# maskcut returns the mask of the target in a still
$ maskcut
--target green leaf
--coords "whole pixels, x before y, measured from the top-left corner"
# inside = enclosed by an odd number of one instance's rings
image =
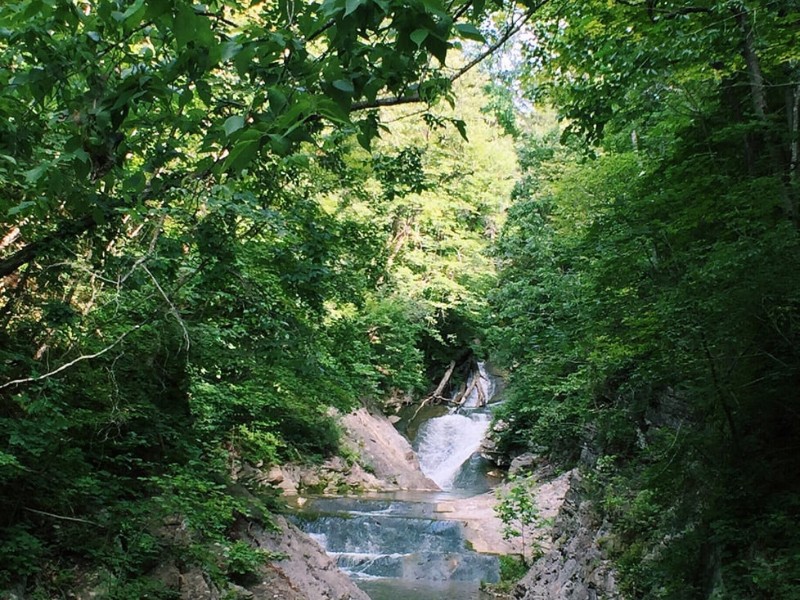
[[[468,23],[462,23],[454,25],[456,30],[460,36],[467,39],[471,39],[480,42],[484,42],[486,41],[479,29],[472,24]]]
[[[31,207],[35,205],[35,201],[25,201],[11,208],[7,212],[8,216],[12,216],[24,211]]]
[[[452,119],[452,123],[457,129],[459,133],[464,140],[468,142],[469,141],[467,135],[466,129],[466,125],[465,121],[458,119]]]
[[[337,13],[341,11],[341,6],[334,0],[324,0],[320,7],[320,12],[326,19],[330,19]]]
[[[189,104],[192,100],[194,96],[192,89],[187,87],[179,95],[179,107],[183,108]]]
[[[0,450],[0,467],[5,468],[10,467],[21,470],[25,468],[19,463],[19,462],[16,456]]]
[[[344,16],[348,16],[356,10],[357,10],[359,6],[363,5],[367,0],[346,0],[346,5],[345,3],[346,8]]]
[[[283,156],[287,154],[291,148],[291,143],[283,136],[275,134],[270,134],[268,137],[270,142],[270,146],[275,153],[279,155]]]
[[[371,112],[366,118],[358,122],[359,133],[357,135],[357,140],[363,148],[369,151],[371,148],[371,142],[376,137],[380,137],[379,130],[380,124],[378,120],[378,116],[376,112]]]
[[[270,108],[277,113],[281,112],[286,106],[288,102],[287,96],[281,88],[277,87],[270,87],[267,91]]]
[[[261,132],[252,129],[245,132],[238,141],[232,148],[223,166],[223,170],[227,172],[238,172],[245,168],[255,157],[260,149],[261,137]]]
[[[87,164],[91,161],[89,154],[82,148],[78,148],[73,150],[70,154],[81,162]]]
[[[450,44],[439,39],[435,36],[428,36],[425,41],[425,45],[428,51],[443,65],[445,64],[446,56]]]
[[[317,112],[321,115],[334,122],[343,123],[349,123],[350,121],[348,112],[335,102],[328,99],[319,99],[316,103]]]
[[[375,78],[371,78],[364,87],[363,91],[363,95],[370,101],[374,101],[377,97],[378,92],[382,89],[386,82],[381,79]]]
[[[144,188],[146,183],[146,179],[144,175],[141,171],[136,171],[127,179],[126,184],[134,193],[140,193]]]
[[[441,14],[445,12],[443,4],[440,0],[422,0],[422,4],[426,11],[427,12],[433,14]]]
[[[92,220],[93,219],[97,225],[104,225],[106,221],[104,212],[100,206],[94,205],[91,209]]]
[[[50,166],[49,163],[44,163],[40,165],[29,170],[24,173],[26,180],[30,183],[34,183],[38,181],[47,170]]]
[[[353,94],[355,90],[353,85],[350,80],[343,79],[339,79],[332,82],[333,87],[339,90],[349,94]]]
[[[130,20],[135,20],[130,18],[134,16],[143,8],[144,4],[144,0],[136,0],[122,15],[124,21]]]
[[[415,30],[410,34],[410,38],[418,47],[421,46],[424,41],[428,36],[430,32],[426,29],[421,28]]]
[[[211,87],[207,81],[203,80],[199,80],[195,82],[195,86],[198,97],[207,105],[211,104],[213,101],[212,91]]]
[[[233,115],[227,119],[223,125],[224,130],[227,137],[231,136],[235,132],[243,128],[245,123],[244,116],[240,115]]]
[[[184,47],[191,41],[207,44],[211,41],[213,34],[212,34],[208,20],[196,14],[191,4],[180,3],[177,8],[176,14],[174,20],[174,29],[175,37],[179,47]]]
[[[154,19],[168,12],[171,8],[171,3],[167,0],[147,0],[147,6],[146,17],[149,19]]]
[[[234,41],[228,41],[222,44],[221,59],[223,61],[227,61],[233,58],[243,49],[243,45]]]

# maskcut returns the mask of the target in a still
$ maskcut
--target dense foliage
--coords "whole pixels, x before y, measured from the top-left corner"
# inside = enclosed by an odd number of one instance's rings
[[[495,206],[484,157],[477,185],[463,187],[458,212],[447,214],[435,187],[471,176],[462,168],[472,149],[444,164],[442,147],[465,134],[465,115],[431,107],[440,98],[452,100],[452,84],[471,70],[453,51],[466,39],[481,40],[477,27],[486,3],[383,0],[210,2],[200,6],[184,0],[21,0],[0,5],[0,252],[0,588],[51,598],[84,588],[114,599],[170,596],[147,576],[157,564],[199,565],[218,582],[250,570],[264,557],[230,535],[233,523],[244,514],[265,519],[263,503],[228,478],[241,460],[267,464],[321,459],[338,449],[338,432],[329,407],[348,409],[364,398],[420,389],[435,348],[462,352],[466,337],[448,338],[451,308],[468,314],[473,294],[465,289],[471,270],[451,258],[466,243],[461,231],[482,233]],[[418,102],[426,116],[401,137],[387,137],[378,107]],[[449,261],[453,268],[445,274],[433,265]]]
[[[529,37],[527,90],[550,98],[566,120],[564,131],[542,129],[521,138],[520,161],[525,173],[496,252],[502,266],[500,285],[493,297],[498,355],[511,371],[510,397],[503,416],[511,425],[502,441],[510,451],[533,448],[571,462],[582,454],[590,466],[588,479],[616,533],[607,545],[621,572],[623,591],[632,598],[795,598],[800,584],[800,531],[795,522],[800,498],[799,405],[800,240],[797,227],[798,179],[798,7],[790,2],[597,2],[544,13]]]
[[[329,408],[348,409],[361,399],[418,392],[450,362],[472,358],[488,325],[496,355],[511,374],[502,445],[508,453],[533,449],[571,463],[585,456],[589,481],[616,533],[607,543],[631,598],[793,598],[800,583],[798,370],[800,93],[799,6],[791,0],[522,2],[414,0],[229,1],[145,0],[16,0],[0,4],[0,507],[0,590],[51,598],[87,588],[111,598],[170,597],[149,574],[165,561],[200,565],[216,582],[243,575],[265,558],[230,534],[244,514],[268,521],[265,504],[229,479],[237,463],[319,459],[336,451],[339,436]],[[492,64],[498,71],[486,102],[472,68],[528,22],[518,44]],[[563,118],[563,127],[526,120],[517,111],[545,98]],[[483,294],[493,286],[492,266],[482,251],[493,238],[501,275],[488,320]],[[517,139],[521,180],[511,193],[515,159],[501,130]],[[456,53],[463,40],[483,41],[489,45]],[[499,214],[509,193],[512,201],[506,225]]]

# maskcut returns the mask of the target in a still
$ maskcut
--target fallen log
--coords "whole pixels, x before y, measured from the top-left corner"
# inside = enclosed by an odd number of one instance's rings
[[[445,402],[449,401],[442,394],[451,377],[456,365],[456,361],[451,361],[444,375],[440,381],[434,392],[422,400],[419,406],[412,417],[412,421],[415,419],[422,408],[434,400],[441,402]]]

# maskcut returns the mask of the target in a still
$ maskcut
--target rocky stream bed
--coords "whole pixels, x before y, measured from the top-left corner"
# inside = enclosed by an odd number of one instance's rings
[[[331,415],[339,420],[346,437],[346,458],[336,457],[315,466],[260,467],[240,464],[232,474],[234,479],[281,491],[287,506],[286,515],[276,517],[273,530],[257,522],[241,521],[235,534],[251,545],[284,557],[267,563],[242,584],[218,590],[200,571],[179,572],[173,565],[162,568],[162,577],[187,600],[253,599],[308,600],[474,600],[493,597],[481,592],[481,583],[499,581],[499,555],[520,555],[522,548],[519,539],[503,539],[501,522],[494,509],[504,485],[478,450],[485,449],[490,407],[466,404],[459,412],[438,410],[416,430],[413,444],[381,413],[362,408],[348,415]],[[539,550],[539,558],[510,596],[518,600],[589,600],[617,598],[613,571],[599,549],[605,534],[602,523],[597,523],[590,503],[582,501],[579,475],[574,471],[555,475],[529,454],[513,460],[510,471],[536,471],[535,495],[541,526],[528,534]],[[487,379],[484,397],[491,397],[491,381]]]

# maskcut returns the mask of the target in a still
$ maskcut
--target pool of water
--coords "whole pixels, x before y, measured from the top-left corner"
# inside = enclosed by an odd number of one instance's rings
[[[373,579],[355,579],[356,584],[369,595],[372,600],[482,600],[492,598],[481,592],[477,583],[473,582],[452,582],[410,581],[401,579],[385,578],[377,578]]]

